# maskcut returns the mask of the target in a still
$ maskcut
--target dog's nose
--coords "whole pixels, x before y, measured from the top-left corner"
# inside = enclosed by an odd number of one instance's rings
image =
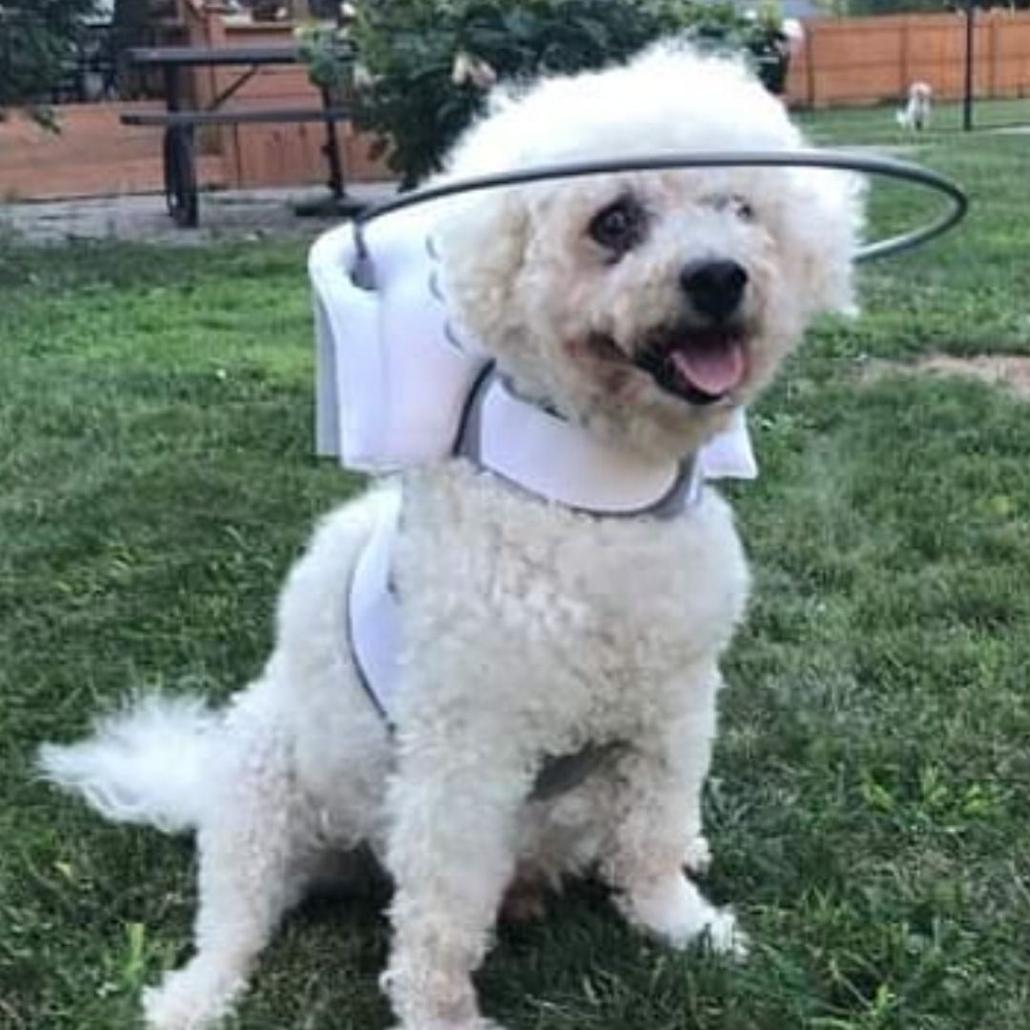
[[[700,313],[716,321],[722,321],[729,317],[740,305],[748,279],[747,271],[737,262],[730,260],[709,260],[689,263],[680,272],[680,283],[695,309]]]

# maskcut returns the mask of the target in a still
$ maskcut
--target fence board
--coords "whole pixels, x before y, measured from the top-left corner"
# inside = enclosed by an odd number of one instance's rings
[[[963,13],[925,14],[840,19],[818,18],[805,21],[806,42],[794,59],[787,83],[787,100],[794,105],[823,107],[838,104],[865,104],[902,99],[912,81],[928,81],[940,99],[954,99],[963,96],[965,77],[966,23]],[[978,13],[974,37],[974,89],[978,97],[1010,97],[1030,95],[1030,12],[995,9]]]
[[[163,104],[118,103],[62,105],[59,109],[61,132],[55,135],[25,119],[14,117],[0,124],[0,200],[43,199],[161,191],[163,184],[161,149],[162,130],[155,128],[126,128],[118,120],[124,110],[163,109]],[[198,162],[198,174],[203,185],[225,185],[226,179],[220,156],[207,154]]]

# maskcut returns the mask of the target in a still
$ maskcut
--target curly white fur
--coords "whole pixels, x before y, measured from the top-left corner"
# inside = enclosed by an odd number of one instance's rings
[[[536,501],[455,460],[409,474],[403,482],[404,515],[393,563],[402,603],[404,684],[392,739],[358,683],[344,635],[346,584],[357,554],[399,485],[377,489],[326,518],[288,579],[279,604],[277,646],[263,674],[218,715],[190,703],[153,698],[135,713],[106,720],[91,742],[43,750],[42,765],[52,780],[82,793],[107,816],[196,829],[200,854],[196,955],[144,999],[149,1026],[169,1030],[206,1026],[227,1011],[284,910],[298,899],[332,855],[367,841],[380,854],[395,882],[392,954],[383,980],[404,1030],[475,1030],[483,1027],[470,977],[488,949],[499,902],[515,876],[549,881],[594,867],[610,883],[627,918],[677,947],[705,935],[715,948],[741,949],[731,913],[714,909],[682,871],[684,862],[707,863],[699,800],[715,730],[719,659],[744,611],[749,575],[728,507],[712,490],[681,519],[596,519]],[[464,319],[524,394],[542,397],[587,428],[648,452],[682,456],[723,426],[729,411],[753,398],[817,310],[847,308],[859,202],[853,182],[839,173],[767,168],[621,175],[500,191],[457,203],[441,242],[448,289]],[[543,82],[519,97],[503,97],[457,148],[446,174],[458,177],[556,160],[697,149],[794,148],[803,142],[779,105],[738,64],[664,47],[611,71]],[[719,403],[699,405],[671,395],[631,363],[639,341],[683,310],[680,271],[690,260],[729,257],[746,269],[747,374]],[[526,800],[541,759],[611,739],[629,744],[618,762],[548,803]],[[647,239],[616,262],[585,231],[596,212],[629,191],[648,214]],[[183,776],[162,777],[183,746],[191,757]]]

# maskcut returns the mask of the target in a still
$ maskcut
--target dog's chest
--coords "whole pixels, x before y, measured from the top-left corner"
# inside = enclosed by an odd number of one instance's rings
[[[586,713],[597,707],[639,709],[647,693],[664,691],[693,668],[710,663],[725,646],[742,611],[746,592],[746,568],[727,505],[710,489],[694,509],[674,519],[594,518],[575,514],[520,495],[495,481],[458,465],[413,478],[405,488],[404,511],[396,547],[396,570],[403,608],[410,667],[428,668],[457,668],[483,680],[475,696],[492,695],[497,702]]]

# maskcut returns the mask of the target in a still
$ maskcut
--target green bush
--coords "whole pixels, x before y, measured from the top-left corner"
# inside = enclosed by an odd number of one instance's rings
[[[29,113],[46,122],[52,121],[47,104],[49,94],[59,80],[72,52],[76,34],[81,30],[83,18],[94,10],[94,0],[33,0],[33,2],[0,4],[0,119],[10,108],[25,107]]]
[[[750,52],[770,87],[782,85],[783,62],[778,14],[767,5],[756,15],[747,16],[733,3],[708,4],[689,0],[375,0],[361,5],[352,34],[371,79],[356,89],[359,124],[378,133],[382,151],[389,145],[389,162],[408,187],[439,168],[444,153],[483,105],[484,90],[470,81],[457,85],[451,80],[456,58],[462,52],[486,62],[502,81],[524,79],[542,71],[562,73],[597,67],[624,59],[659,36],[686,32],[703,45]]]

